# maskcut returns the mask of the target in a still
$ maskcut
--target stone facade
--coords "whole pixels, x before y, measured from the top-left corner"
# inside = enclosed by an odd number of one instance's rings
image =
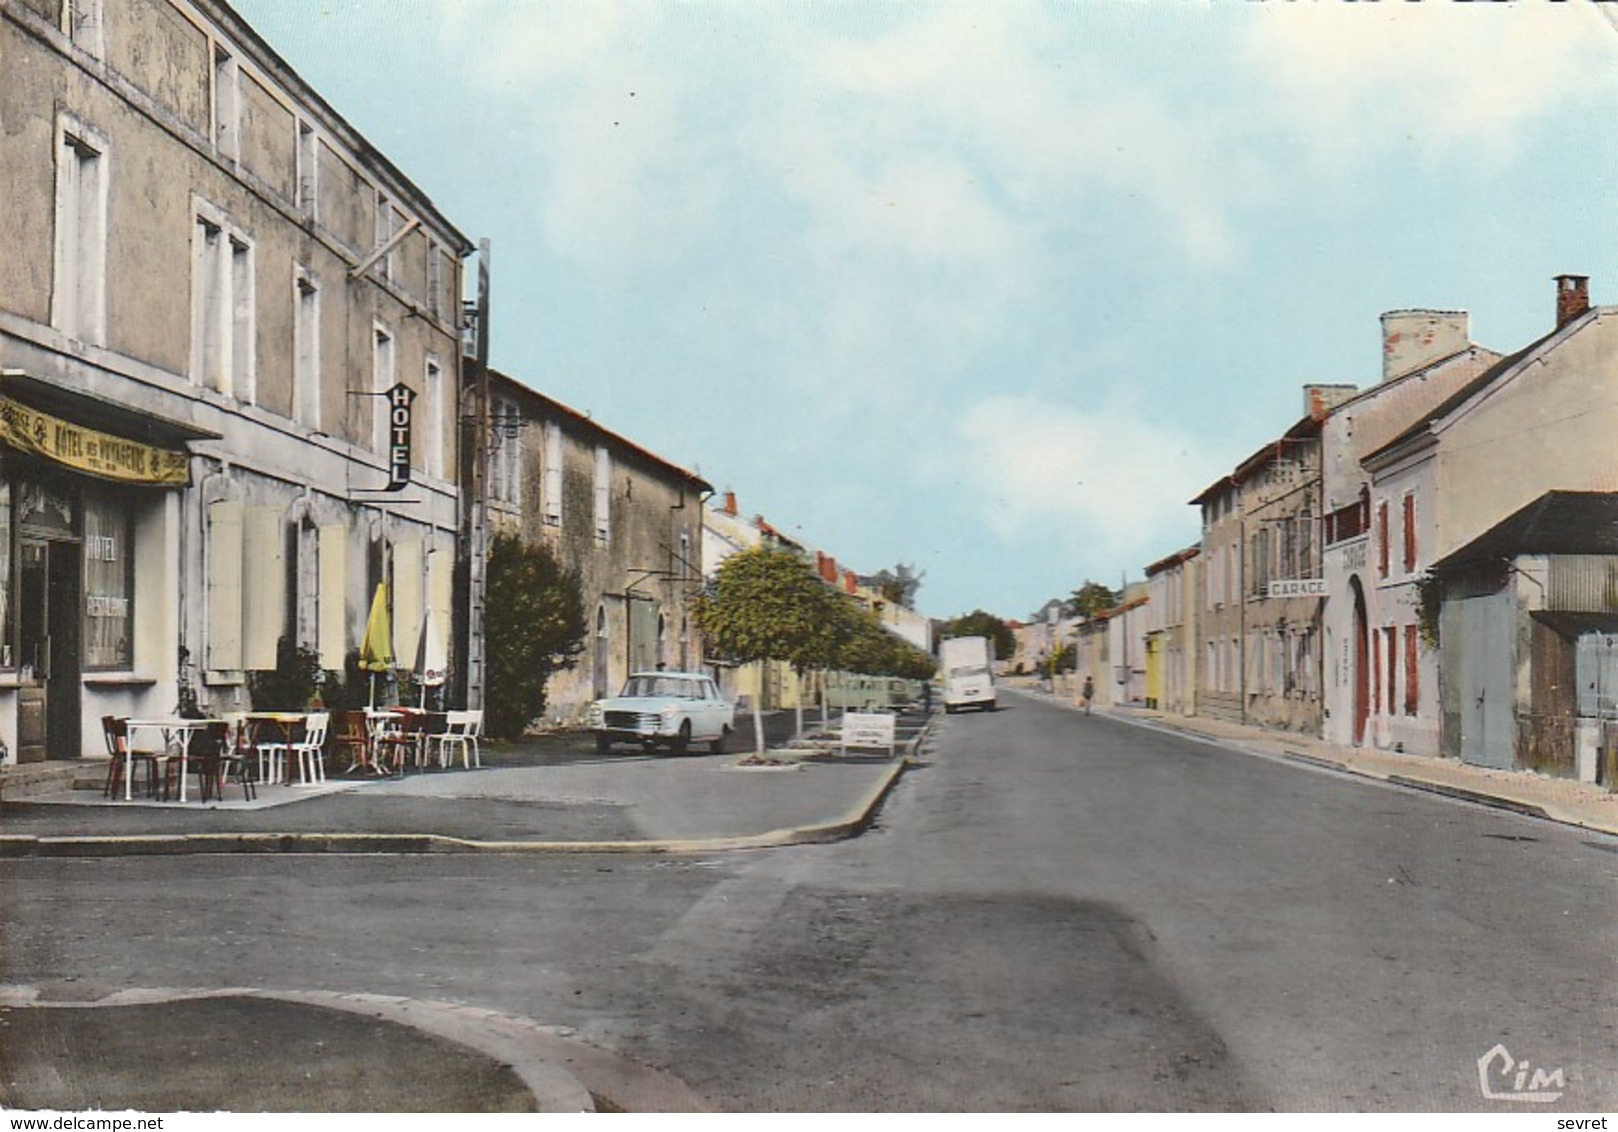
[[[0,160],[8,174],[0,215],[8,246],[0,262],[0,351],[6,431],[0,460],[0,579],[8,580],[0,620],[0,736],[12,753],[64,759],[102,751],[100,715],[164,715],[193,700],[211,713],[247,708],[247,673],[273,667],[283,639],[312,650],[333,670],[357,647],[375,585],[391,582],[396,652],[409,667],[424,617],[437,616],[449,640],[456,536],[464,516],[457,486],[461,265],[471,246],[421,191],[326,104],[229,7],[200,0],[1,0]],[[409,453],[395,460],[386,391],[400,386],[411,406]],[[389,492],[391,465],[407,466],[409,483]]]
[[[579,576],[587,624],[585,650],[574,668],[554,676],[548,688],[545,724],[577,725],[591,700],[616,693],[631,670],[695,670],[702,665],[701,641],[692,620],[692,603],[703,583],[703,501],[712,489],[702,478],[657,456],[575,410],[500,373],[491,373],[493,433],[489,475],[490,527],[548,547],[564,567]]]

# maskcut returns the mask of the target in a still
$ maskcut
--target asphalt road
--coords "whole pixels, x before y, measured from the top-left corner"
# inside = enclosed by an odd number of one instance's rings
[[[996,714],[950,716],[866,835],[841,844],[694,858],[196,858],[4,862],[0,867],[0,982],[42,985],[47,996],[94,998],[123,986],[252,987],[370,992],[471,1003],[557,1026],[678,1076],[718,1107],[735,1110],[1300,1109],[1584,1112],[1618,1108],[1617,839],[1259,758],[1010,695]],[[1549,1106],[1483,1098],[1476,1062],[1498,1043],[1539,1070],[1561,1070],[1563,1098]]]

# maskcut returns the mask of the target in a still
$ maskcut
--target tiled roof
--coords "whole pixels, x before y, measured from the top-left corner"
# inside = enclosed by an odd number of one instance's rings
[[[1417,420],[1398,435],[1367,455],[1366,460],[1402,444],[1428,429],[1432,424],[1453,412],[1486,388],[1507,376],[1523,361],[1537,353],[1550,340],[1570,328],[1576,333],[1582,321],[1593,323],[1602,308],[1592,308],[1591,312],[1572,322],[1552,330],[1516,353],[1503,358],[1463,385],[1455,392]]]
[[[1550,491],[1433,565],[1435,569],[1450,569],[1478,562],[1512,558],[1526,554],[1618,555],[1618,493],[1598,492]]]
[[[713,487],[699,475],[671,462],[624,436],[604,427],[587,414],[573,408],[491,367],[489,373],[492,382],[502,387],[497,392],[508,394],[513,393],[538,403],[556,414],[570,419],[572,423],[635,454],[644,460],[691,484],[699,490],[712,491]]]

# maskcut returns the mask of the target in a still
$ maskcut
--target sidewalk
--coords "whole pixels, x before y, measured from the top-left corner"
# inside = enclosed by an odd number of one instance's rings
[[[103,798],[98,789],[66,789],[0,802],[0,857],[219,852],[684,852],[759,847],[842,838],[858,832],[904,769],[906,742],[915,747],[924,721],[917,713],[901,716],[899,751],[834,753],[820,748],[771,747],[770,763],[750,766],[744,754],[656,755],[621,749],[599,755],[579,741],[544,739],[507,749],[489,748],[482,769],[414,771],[401,778],[331,776],[324,785],[260,786],[257,801],[245,801],[240,786],[228,786],[224,801],[169,803]],[[104,776],[105,762],[87,761],[78,774],[82,785]]]
[[[672,757],[622,751],[597,756],[588,742],[545,741],[487,752],[483,769],[418,772],[399,779],[332,779],[325,787],[261,786],[256,804],[232,786],[221,804],[103,800],[99,789],[68,790],[0,802],[0,857],[105,856],[239,852],[711,852],[835,840],[861,831],[926,739],[933,716],[902,714],[896,751],[838,753],[827,745],[774,747],[763,766],[738,753]],[[710,1108],[679,1080],[525,1019],[457,1004],[368,995],[229,988],[204,992],[173,988],[133,988],[96,1001],[46,1001],[37,988],[0,983],[0,1109],[59,1110],[387,1112],[536,1111],[693,1112]],[[95,782],[105,775],[105,762],[85,762],[81,778]],[[446,1071],[421,1075],[422,1064]]]
[[[1258,754],[1318,765],[1411,788],[1425,790],[1618,836],[1618,794],[1601,786],[1525,771],[1503,771],[1474,766],[1455,759],[1415,755],[1368,748],[1338,746],[1305,734],[1275,731],[1206,717],[1185,717],[1133,706],[1097,706],[1094,713],[1138,725],[1172,731]],[[1079,710],[1069,702],[1037,688],[1015,688],[1020,692]]]

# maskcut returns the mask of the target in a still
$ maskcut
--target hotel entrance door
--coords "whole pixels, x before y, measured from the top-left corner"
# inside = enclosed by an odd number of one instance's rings
[[[19,635],[18,675],[19,679],[18,762],[34,762],[49,759],[77,759],[81,753],[81,688],[80,635],[82,623],[82,559],[77,541],[26,537],[19,542],[19,583],[17,608]]]

